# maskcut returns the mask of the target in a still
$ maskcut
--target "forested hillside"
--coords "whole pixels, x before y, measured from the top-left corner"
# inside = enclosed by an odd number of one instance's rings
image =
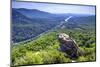
[[[31,38],[37,36],[37,35],[46,31],[54,27],[59,23],[60,23],[61,20],[65,18],[62,17],[61,19],[61,16],[55,16],[55,15],[44,12],[37,10],[22,9],[14,9],[13,7],[12,12],[12,31],[13,35],[12,33],[12,39],[14,43],[23,41]],[[35,15],[32,15],[32,13],[34,13],[35,11]],[[31,15],[33,16],[30,16]]]
[[[23,65],[35,64],[39,64],[64,63],[74,62],[89,61],[94,61],[96,60],[95,56],[96,48],[96,40],[95,23],[96,25],[95,20],[96,20],[95,15],[91,15],[75,14],[53,14],[34,9],[30,10],[31,9],[26,9],[22,8],[18,9],[13,8],[12,11],[12,47],[11,55],[12,57],[11,62],[12,60],[12,66]],[[63,33],[67,34],[74,40],[75,40],[78,46],[83,53],[83,55],[78,57],[78,58],[73,59],[68,56],[67,53],[61,51],[60,48],[61,43],[60,43],[58,39],[58,35],[59,33]],[[26,40],[30,39],[29,41]],[[38,38],[35,38],[36,36]],[[36,39],[31,39],[33,38],[34,38]],[[22,43],[19,43],[20,42]]]
[[[58,49],[60,49],[60,42],[59,42],[57,37],[57,33],[60,33],[57,31],[55,32],[51,32],[44,35],[43,35],[35,40],[32,41],[24,44],[20,44],[12,48],[12,59],[13,65],[20,65],[35,64],[45,64],[56,63],[60,63],[71,62],[74,60],[72,59],[71,59],[65,54],[67,53],[62,52]],[[70,31],[65,31],[65,33],[70,35],[73,39],[74,38],[79,46],[79,48],[83,51],[85,55],[83,56],[78,57],[77,59],[74,59],[75,62],[84,61],[95,61],[95,45],[96,45],[95,41],[95,37],[94,32],[75,32],[75,31],[73,32],[69,30]]]

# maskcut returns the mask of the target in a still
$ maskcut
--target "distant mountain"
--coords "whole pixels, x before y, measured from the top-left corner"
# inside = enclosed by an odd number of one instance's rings
[[[15,8],[17,9],[13,8],[25,16],[32,19],[36,20],[37,18],[41,20],[42,19],[54,20],[57,19],[61,21],[62,20],[65,18],[66,18],[71,15],[67,14],[54,14],[42,11],[36,9],[32,9],[20,8]]]
[[[64,27],[66,29],[70,29],[74,30],[74,28],[86,29],[90,28],[91,30],[92,26],[95,30],[94,26],[95,28],[95,17],[94,15],[90,15],[86,14],[87,15],[79,14],[74,14],[70,13],[66,14],[53,14],[46,12],[35,9],[31,9],[19,8],[13,8],[12,11],[12,40],[14,43],[23,41],[34,37],[44,32],[53,28],[55,28],[55,26],[60,25],[60,24],[63,20],[63,22],[67,22],[63,24],[62,26],[61,24],[61,28]],[[69,20],[68,21],[68,22],[65,21],[65,19],[69,17],[70,16],[74,16]]]
[[[65,27],[68,29],[81,28],[79,29],[88,30],[93,30],[94,29],[95,31],[95,27],[96,21],[95,23],[96,19],[95,15],[87,15],[75,14],[77,15],[73,14],[75,15],[71,14],[73,16],[68,22],[63,25]]]
[[[12,19],[13,23],[15,23],[19,24],[17,23],[21,24],[25,24],[33,21],[31,20],[33,19],[28,18],[24,15],[19,12],[15,9],[12,9]]]
[[[20,9],[16,9],[16,10],[27,17],[32,18],[48,18],[49,16],[49,18],[53,15],[47,12],[45,12],[35,9],[31,9],[19,8]]]
[[[18,42],[29,39],[30,38],[37,36],[37,35],[50,29],[57,25],[61,20],[59,18],[55,17],[55,15],[45,12],[37,10],[33,9],[35,10],[21,9],[14,9],[13,7],[12,12],[12,34],[13,32],[12,37],[13,42]]]
[[[96,19],[95,15],[83,15],[85,16],[81,15],[79,16],[75,16],[72,18],[73,19],[68,22],[73,22],[79,25],[94,25],[96,20]]]

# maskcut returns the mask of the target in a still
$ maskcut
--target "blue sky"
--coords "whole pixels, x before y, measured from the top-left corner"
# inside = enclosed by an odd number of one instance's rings
[[[44,3],[40,3],[26,2],[12,2],[12,7],[15,8],[23,8],[32,9],[36,9],[47,12],[54,13],[70,13],[83,14],[95,14],[95,6],[90,6],[76,5],[71,5],[57,4],[52,4]]]

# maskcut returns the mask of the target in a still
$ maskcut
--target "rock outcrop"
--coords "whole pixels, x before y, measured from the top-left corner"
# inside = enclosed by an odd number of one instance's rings
[[[73,39],[69,37],[70,36],[64,33],[60,33],[58,36],[60,43],[61,43],[60,48],[61,51],[66,53],[70,58],[78,58],[79,54],[83,55],[82,54],[81,51],[75,41],[74,39],[73,41]]]

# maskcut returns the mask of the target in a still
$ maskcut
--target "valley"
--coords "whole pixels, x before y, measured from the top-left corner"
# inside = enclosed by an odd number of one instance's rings
[[[85,17],[87,18],[89,17],[88,15],[86,16],[79,15],[77,18],[77,15],[71,14],[67,14],[69,15],[65,14],[65,15],[64,14],[60,15],[62,14],[59,15],[58,13],[58,15],[52,14],[45,12],[44,12],[37,10],[32,10],[34,11],[26,9],[21,9],[21,8],[19,9],[13,9],[12,18],[13,18],[12,21],[13,22],[12,25],[12,34],[13,32],[12,37],[12,43],[16,43],[16,45],[19,41],[19,44],[22,40],[23,42],[28,41],[34,39],[41,35],[43,34],[41,33],[45,33],[51,30],[58,29],[56,28],[64,27],[68,29],[75,29],[73,28],[85,29],[85,27],[88,27],[88,30],[90,25],[91,25],[90,30],[92,26],[93,27],[94,24],[95,26],[95,23],[91,24],[93,23],[89,23],[92,21],[93,20],[93,22],[96,20],[92,19],[93,18],[95,18],[95,16],[90,16],[89,20],[90,19],[91,21],[90,21],[86,19],[85,21]],[[29,16],[31,15],[26,13],[30,13],[29,12],[32,14],[32,13],[36,12],[35,15],[35,16],[33,15],[34,16]],[[76,20],[79,18],[81,20]],[[69,20],[68,23],[67,22],[66,24],[67,20]],[[72,18],[72,19],[69,18],[73,17]],[[61,15],[64,15],[64,16],[63,16]],[[85,22],[87,23],[84,23]]]
[[[54,14],[42,11],[35,9],[13,8],[12,11],[12,24],[11,28],[12,28],[11,34],[12,40],[11,38],[12,48],[11,54],[12,56],[12,66],[28,65],[35,64],[33,65],[42,64],[51,64],[66,63],[70,63],[74,61],[75,62],[81,62],[85,61],[86,62],[91,61],[95,61],[96,59],[95,53],[96,51],[96,26],[96,17],[95,15],[91,15],[85,14],[87,15],[70,13],[62,14]],[[60,50],[60,46],[61,44],[58,39],[58,35],[59,33],[63,33],[67,34],[74,40],[75,40],[78,45],[78,46],[84,53],[84,55],[79,57],[75,59],[70,58],[67,54],[61,51]]]

